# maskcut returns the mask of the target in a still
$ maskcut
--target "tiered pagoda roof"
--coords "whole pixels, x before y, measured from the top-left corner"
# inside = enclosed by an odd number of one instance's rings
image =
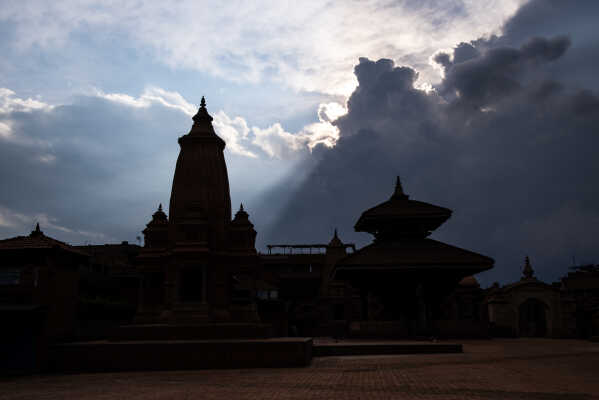
[[[352,267],[358,267],[367,265],[373,268],[402,270],[419,269],[451,269],[455,267],[471,270],[471,274],[491,268],[494,261],[490,258],[477,253],[431,239],[396,241],[384,243],[377,242],[367,246],[350,255],[338,264],[347,268]]]
[[[381,238],[403,236],[407,236],[426,237],[446,221],[451,216],[452,211],[446,208],[419,201],[411,200],[408,195],[404,193],[399,176],[397,176],[395,189],[390,199],[374,207],[364,211],[355,225],[356,232],[367,232],[373,234],[377,239]]]
[[[355,231],[372,233],[375,237],[374,242],[349,255],[337,263],[335,276],[341,279],[358,276],[363,271],[368,271],[369,277],[376,271],[400,272],[433,270],[438,271],[455,272],[463,277],[492,268],[494,260],[474,252],[427,238],[432,232],[450,218],[452,210],[420,201],[411,200],[404,192],[398,176],[394,192],[390,199],[363,212],[355,226]]]

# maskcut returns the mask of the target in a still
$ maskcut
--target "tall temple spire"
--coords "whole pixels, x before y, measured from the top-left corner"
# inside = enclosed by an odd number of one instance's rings
[[[231,222],[231,206],[227,168],[223,152],[226,144],[216,133],[212,124],[213,119],[208,113],[206,106],[206,101],[203,96],[198,111],[192,118],[194,122],[188,134],[181,136],[178,140],[181,149],[178,157],[172,186],[168,219],[171,226],[169,235],[171,244],[181,243],[185,241],[187,237],[205,237],[211,249],[221,249],[225,244],[225,226]]]

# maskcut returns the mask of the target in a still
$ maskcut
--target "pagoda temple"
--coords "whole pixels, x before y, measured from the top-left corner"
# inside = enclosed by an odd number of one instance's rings
[[[456,287],[462,279],[492,268],[495,261],[488,257],[428,238],[431,233],[450,218],[452,211],[446,208],[411,199],[404,193],[399,176],[390,199],[363,212],[354,227],[356,232],[368,232],[374,236],[374,242],[338,261],[334,271],[335,279],[350,282],[352,286],[360,290],[362,302],[362,319],[367,320],[371,318],[368,314],[370,297],[378,297],[384,307],[378,318],[403,322],[410,335],[433,334],[435,330],[435,320],[441,318],[441,303]]]

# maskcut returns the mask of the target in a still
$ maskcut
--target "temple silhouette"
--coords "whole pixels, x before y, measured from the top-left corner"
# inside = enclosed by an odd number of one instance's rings
[[[345,250],[356,248],[342,243],[336,232],[328,245],[269,245],[270,254],[259,255],[255,248],[256,233],[242,204],[232,220],[227,169],[223,153],[226,144],[215,132],[203,97],[189,133],[179,138],[180,149],[173,180],[168,218],[160,205],[144,231],[145,244],[138,257],[138,267],[141,277],[139,304],[135,320],[139,324],[205,324],[234,323],[238,335],[243,323],[248,332],[262,332],[255,324],[275,324],[271,334],[279,336],[297,335],[350,334],[333,321],[344,321],[345,329],[351,329],[353,321],[368,321],[372,317],[385,321],[395,321],[394,334],[405,336],[443,334],[433,322],[441,317],[441,304],[462,279],[493,267],[493,259],[427,238],[437,228],[451,217],[451,210],[411,199],[404,193],[399,176],[390,199],[364,212],[355,225],[355,231],[371,233],[375,238],[372,244],[350,254]],[[275,302],[286,302],[287,310],[263,312],[261,318],[259,306],[276,308]],[[354,332],[377,334],[377,329],[367,325],[353,324]],[[228,324],[219,324],[218,335],[227,335]],[[289,254],[272,254],[272,249],[289,249]],[[349,300],[341,302],[335,300],[335,295]]]
[[[260,272],[258,255],[255,246],[256,231],[242,205],[232,220],[228,177],[224,154],[225,142],[217,136],[212,125],[212,118],[207,112],[204,97],[194,119],[190,132],[178,139],[180,150],[173,179],[168,218],[160,206],[143,232],[145,245],[138,258],[141,277],[140,300],[136,321],[178,323],[246,321],[255,322],[259,320],[255,304],[244,298],[239,298],[240,293],[235,291],[235,283],[243,282],[251,286]]]
[[[3,342],[8,368],[61,370],[84,369],[93,370],[305,365],[312,356],[312,337],[414,339],[516,336],[588,337],[599,334],[598,268],[582,269],[565,277],[561,285],[538,282],[527,257],[521,282],[482,290],[473,275],[494,267],[494,259],[429,238],[431,234],[451,217],[452,210],[409,198],[398,176],[387,200],[361,213],[354,230],[371,234],[374,242],[362,248],[343,242],[336,229],[327,243],[269,244],[265,254],[255,250],[256,230],[242,204],[232,217],[227,168],[223,152],[226,145],[214,129],[203,97],[190,131],[178,139],[180,150],[174,173],[168,216],[160,204],[143,231],[144,247],[128,244],[72,246],[45,235],[38,224],[30,235],[0,240],[0,309],[9,339]]]

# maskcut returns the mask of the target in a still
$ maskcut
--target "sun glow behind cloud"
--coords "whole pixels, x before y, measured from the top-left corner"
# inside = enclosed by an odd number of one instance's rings
[[[22,50],[37,46],[44,48],[60,48],[75,34],[88,32],[114,40],[115,35],[151,52],[155,59],[173,68],[195,69],[235,82],[259,82],[267,79],[300,90],[347,96],[352,92],[357,83],[351,71],[358,57],[388,58],[420,68],[422,82],[438,80],[432,67],[427,65],[427,58],[435,51],[497,30],[505,19],[514,12],[524,0],[396,1],[383,0],[331,2],[310,1],[296,2],[208,2],[186,1],[147,3],[143,4],[111,1],[76,0],[59,2],[31,1],[4,4],[0,11],[0,20],[13,22],[16,27],[14,46]]]
[[[243,201],[262,240],[292,235],[327,238],[333,227],[339,227],[343,240],[351,240],[351,218],[389,190],[380,177],[405,173],[408,187],[414,196],[454,207],[457,213],[449,227],[457,244],[463,242],[467,248],[478,241],[484,254],[514,254],[524,250],[546,254],[546,264],[556,266],[563,251],[592,256],[594,247],[585,238],[596,237],[596,190],[585,181],[596,170],[593,129],[597,101],[595,1],[531,0],[502,26],[523,0],[420,0],[271,3],[265,2],[172,2],[131,4],[113,1],[67,0],[56,3],[25,0],[0,7],[1,52],[0,88],[0,183],[0,234],[6,236],[27,233],[37,218],[57,237],[67,241],[96,240],[82,232],[100,232],[116,240],[133,240],[160,202],[166,205],[178,148],[176,138],[188,132],[201,95],[206,95],[216,132],[227,142],[226,154],[233,205]],[[516,65],[500,55],[521,54],[524,43],[554,43],[555,36],[568,35],[572,43],[565,56],[540,68],[534,56],[524,63],[536,66],[511,75]],[[384,66],[403,66],[392,76],[380,76],[359,58]],[[510,78],[488,92],[481,91],[488,79]],[[538,242],[528,240],[540,227],[546,234]],[[502,48],[493,59],[484,56],[493,47]],[[470,44],[481,51],[468,62]],[[543,207],[526,208],[536,195]],[[567,159],[568,149],[578,149],[572,159]],[[505,95],[498,101],[488,93]],[[488,38],[503,29],[500,37]]]

